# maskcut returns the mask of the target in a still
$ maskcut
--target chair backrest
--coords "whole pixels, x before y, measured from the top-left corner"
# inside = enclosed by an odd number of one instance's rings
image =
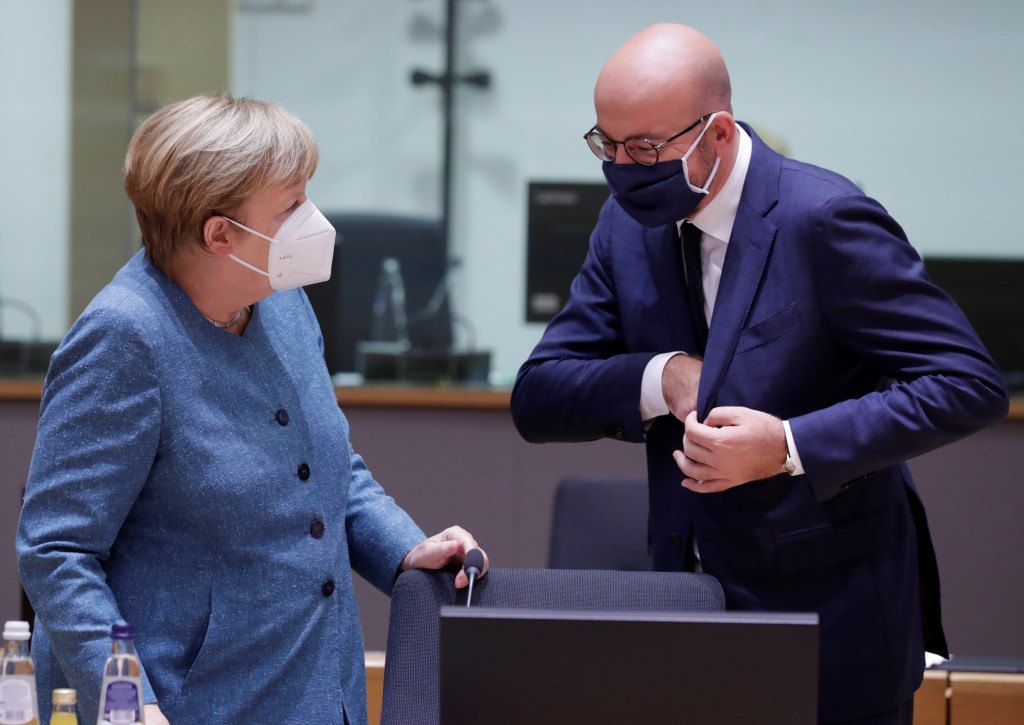
[[[653,611],[711,611],[724,609],[724,594],[717,580],[706,574],[656,572],[626,572],[591,570],[493,569],[474,584],[473,605],[495,607],[554,609]],[[439,720],[439,609],[446,605],[466,605],[466,589],[455,591],[453,573],[410,570],[398,577],[392,595],[385,667],[382,725],[435,725]]]
[[[409,341],[416,346],[433,349],[448,349],[453,341],[448,297],[440,298],[438,307],[427,317],[422,316],[444,283],[450,267],[441,224],[436,220],[384,214],[324,212],[336,231],[336,242],[330,281],[305,287],[305,291],[318,318],[324,338],[326,362],[330,373],[356,370],[356,348],[359,342],[374,339],[373,312],[383,261],[390,257],[398,261],[403,282]]]
[[[652,568],[647,543],[648,507],[648,486],[644,479],[602,479],[568,478],[559,482],[555,493],[548,566],[555,569],[598,569],[628,571],[646,571]]]

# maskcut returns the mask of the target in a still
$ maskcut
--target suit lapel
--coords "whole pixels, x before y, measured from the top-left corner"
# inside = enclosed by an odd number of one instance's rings
[[[764,217],[777,201],[780,158],[763,144],[748,126],[744,126],[753,141],[752,155],[727,251],[712,319],[698,394],[698,417],[703,420],[714,405],[717,395],[730,364],[741,332],[747,321],[753,302],[761,283],[775,238],[776,226]]]
[[[742,212],[738,215],[728,247],[708,339],[698,396],[698,416],[703,420],[711,409],[731,360],[741,332],[746,322],[762,278],[774,239],[775,227],[760,216]]]

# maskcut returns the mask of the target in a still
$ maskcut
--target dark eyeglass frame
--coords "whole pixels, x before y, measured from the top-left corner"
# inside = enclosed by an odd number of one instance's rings
[[[595,125],[583,137],[591,151],[602,161],[613,162],[617,153],[617,145],[623,145],[627,153],[633,161],[642,165],[651,166],[659,162],[660,156],[660,149],[692,130],[715,113],[706,113],[686,128],[663,141],[656,143],[647,138],[633,138],[622,141],[617,141],[609,137]],[[633,153],[638,143],[646,144],[642,149],[645,153],[654,152],[654,161],[641,160]]]

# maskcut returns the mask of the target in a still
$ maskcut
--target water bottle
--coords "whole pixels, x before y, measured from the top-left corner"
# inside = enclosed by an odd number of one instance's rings
[[[52,690],[52,712],[49,725],[79,725],[76,712],[77,698],[76,690],[72,689],[62,688]]]
[[[29,655],[30,628],[27,621],[6,621],[3,632],[4,650],[0,665],[0,725],[39,725],[38,706],[34,665]]]
[[[400,264],[396,258],[388,257],[382,260],[374,295],[372,309],[371,340],[401,343],[408,343],[408,326],[405,287]]]
[[[141,666],[135,650],[135,626],[124,622],[117,622],[111,628],[111,653],[105,664],[101,689],[98,719],[98,725],[144,725],[142,684],[141,683]]]

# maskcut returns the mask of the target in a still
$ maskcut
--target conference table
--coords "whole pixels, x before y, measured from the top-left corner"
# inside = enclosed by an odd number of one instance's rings
[[[355,386],[336,386],[336,397],[342,406],[385,408],[410,408],[475,410],[508,410],[511,392],[509,388],[494,388],[486,386],[444,386],[389,384],[375,384]],[[40,401],[43,383],[39,378],[0,378],[0,401]],[[1007,421],[1024,421],[1024,397],[1019,396],[1012,398]]]

